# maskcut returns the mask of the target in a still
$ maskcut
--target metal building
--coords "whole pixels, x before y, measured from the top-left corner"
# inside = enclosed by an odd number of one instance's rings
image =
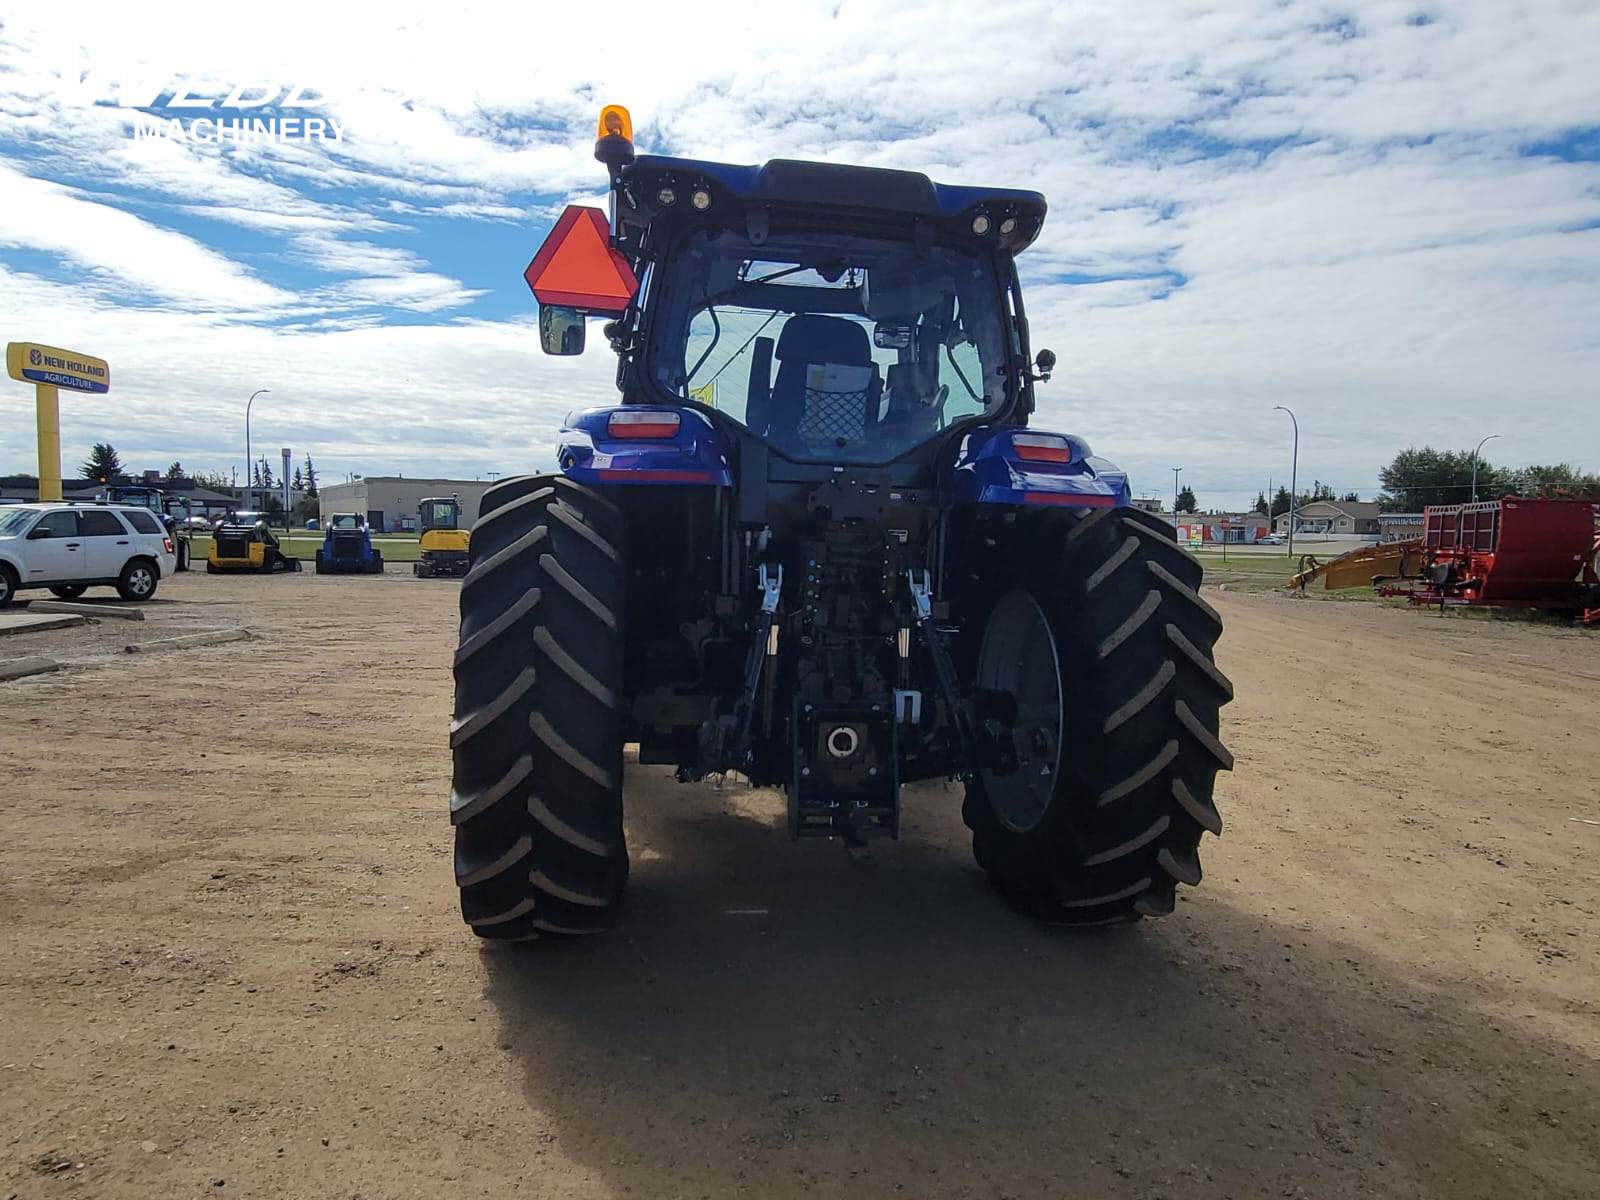
[[[481,496],[493,485],[493,481],[367,476],[350,482],[321,484],[319,488],[319,518],[323,528],[335,513],[363,513],[374,532],[415,532],[418,527],[418,506],[424,498],[457,495],[462,503],[463,523],[469,526],[475,521]]]

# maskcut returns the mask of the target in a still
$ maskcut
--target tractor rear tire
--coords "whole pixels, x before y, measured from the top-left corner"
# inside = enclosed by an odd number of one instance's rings
[[[455,830],[454,870],[464,919],[479,937],[512,940],[554,939],[603,931],[613,923],[630,868],[623,830],[622,711],[626,531],[617,506],[600,494],[560,476],[528,476],[501,482],[484,494],[460,599],[460,639],[454,662],[455,706],[451,730],[453,765],[451,820]]]
[[[1216,773],[1232,769],[1232,757],[1218,738],[1220,708],[1233,698],[1232,686],[1214,663],[1213,649],[1222,629],[1220,617],[1198,594],[1203,569],[1174,542],[1170,526],[1139,510],[1116,507],[1081,518],[1059,512],[1024,513],[999,545],[998,584],[978,673],[991,644],[997,656],[1034,664],[1054,651],[1060,734],[1051,770],[1035,761],[1012,773],[1021,783],[981,770],[968,785],[962,816],[974,834],[974,854],[1000,892],[1019,910],[1056,924],[1114,926],[1173,911],[1177,883],[1197,885],[1202,877],[1197,849],[1203,832],[1219,835],[1223,824],[1212,799]],[[1044,618],[1031,649],[1016,632],[1020,616]],[[1047,728],[1028,745],[1046,746],[1055,735]],[[1033,683],[1034,697],[1049,692]]]

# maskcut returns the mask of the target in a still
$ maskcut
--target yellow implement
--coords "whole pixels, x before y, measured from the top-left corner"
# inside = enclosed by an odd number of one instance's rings
[[[419,515],[422,532],[419,541],[419,559],[414,565],[414,574],[419,577],[463,577],[468,570],[470,537],[468,530],[460,528],[461,508],[458,496],[425,498],[419,505]]]
[[[1413,538],[1361,547],[1323,563],[1313,555],[1302,555],[1301,571],[1290,579],[1285,587],[1303,592],[1312,583],[1320,580],[1326,591],[1373,585],[1381,579],[1416,578],[1422,559],[1422,538]]]
[[[282,545],[270,530],[262,513],[231,514],[214,532],[206,567],[208,573],[247,572],[280,572],[301,570],[300,559],[283,554]]]

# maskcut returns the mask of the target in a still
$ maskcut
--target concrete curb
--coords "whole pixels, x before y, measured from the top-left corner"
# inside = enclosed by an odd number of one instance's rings
[[[122,619],[142,621],[146,619],[144,612],[137,609],[110,605],[92,604],[56,600],[46,601],[28,602],[28,611],[33,612],[62,613],[78,614],[91,617],[110,617]]]
[[[130,654],[169,649],[183,649],[246,640],[252,637],[251,633],[243,628],[199,633],[135,644],[130,644],[125,647],[125,652]]]
[[[0,662],[0,681],[7,681],[60,670],[65,665],[54,660],[40,657],[30,657]]]
[[[89,620],[82,616],[67,614],[56,615],[21,613],[16,615],[32,618],[21,624],[0,623],[0,636],[4,636],[47,631],[87,624]]]

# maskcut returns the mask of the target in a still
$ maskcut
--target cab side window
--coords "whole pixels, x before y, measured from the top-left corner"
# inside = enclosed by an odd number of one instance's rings
[[[92,510],[78,514],[81,534],[86,537],[127,537],[127,531],[113,512],[101,510]]]
[[[33,528],[30,537],[73,538],[79,536],[78,513],[70,511],[57,511],[46,514]]]

